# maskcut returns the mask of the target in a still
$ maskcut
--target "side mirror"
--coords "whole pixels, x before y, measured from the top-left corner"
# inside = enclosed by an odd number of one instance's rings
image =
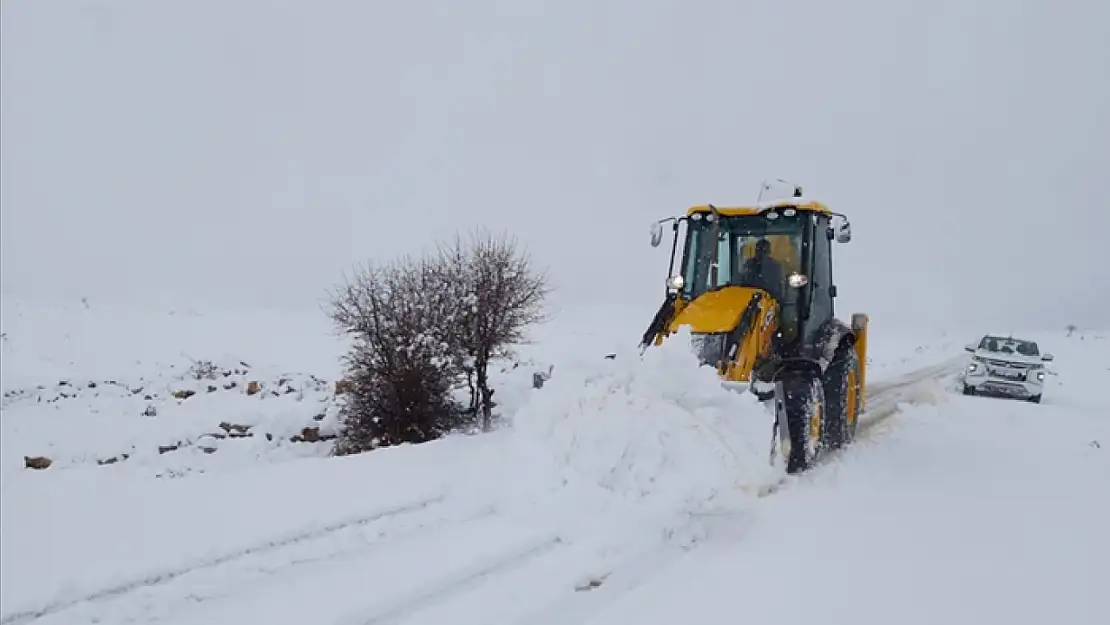
[[[964,346],[965,351],[972,353],[974,353],[975,349],[975,346],[971,344],[968,344]]]
[[[837,242],[842,243],[846,243],[850,242],[852,237],[851,232],[851,227],[849,222],[846,219],[839,227],[837,231],[836,238]]]
[[[650,243],[652,247],[657,247],[660,245],[664,232],[662,224],[659,222],[654,222],[651,227],[651,238]]]
[[[1054,356],[1050,353],[1046,353],[1042,356],[1042,360],[1046,362],[1052,361],[1054,360]]]

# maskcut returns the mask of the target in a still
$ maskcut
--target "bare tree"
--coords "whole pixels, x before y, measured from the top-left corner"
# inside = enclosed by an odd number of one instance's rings
[[[343,428],[336,449],[337,453],[353,453],[404,442],[417,443],[435,439],[460,425],[461,414],[450,395],[456,376],[458,359],[450,336],[457,304],[439,288],[442,271],[432,262],[403,259],[390,265],[361,267],[330,295],[327,312],[339,330],[353,337],[353,345],[345,360],[351,391],[345,395],[342,411]]]
[[[491,429],[493,388],[489,385],[488,366],[493,359],[512,355],[512,346],[523,341],[525,327],[547,319],[543,309],[544,300],[551,290],[545,272],[535,270],[526,251],[521,248],[516,240],[504,233],[494,233],[480,227],[472,233],[468,242],[457,236],[452,244],[439,246],[438,263],[442,269],[443,289],[460,303],[454,316],[455,324],[451,339],[464,359],[460,365],[467,378],[471,393],[471,411],[481,415],[482,429]]]
[[[345,395],[342,413],[343,425],[336,453],[352,453],[404,442],[425,442],[479,420],[484,431],[492,428],[493,389],[489,379],[489,364],[496,358],[510,356],[512,346],[523,341],[525,327],[545,319],[541,304],[550,291],[545,274],[534,270],[526,252],[509,236],[478,229],[466,240],[457,235],[452,245],[440,245],[437,253],[419,260],[405,258],[388,265],[356,267],[355,273],[330,295],[326,312],[338,329],[355,339],[345,360],[349,390]],[[464,408],[452,400],[452,390],[465,381],[470,393],[470,408]]]

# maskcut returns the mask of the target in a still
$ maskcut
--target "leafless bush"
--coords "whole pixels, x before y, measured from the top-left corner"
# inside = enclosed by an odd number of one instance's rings
[[[463,368],[471,393],[470,411],[481,416],[482,428],[487,431],[491,425],[493,389],[489,386],[488,367],[491,360],[511,355],[511,347],[523,340],[523,332],[528,326],[547,319],[541,307],[550,291],[545,273],[534,270],[526,252],[520,248],[516,240],[503,233],[496,234],[480,228],[471,234],[468,242],[457,236],[451,245],[439,246],[439,264],[445,270],[445,280],[460,305],[454,315],[455,325],[451,340],[463,357]]]
[[[449,396],[456,371],[453,349],[446,332],[450,327],[455,307],[439,289],[437,268],[430,262],[404,259],[391,265],[361,267],[330,298],[328,314],[336,325],[354,339],[352,349],[345,358],[351,389],[344,397],[342,434],[337,445],[336,453],[352,453],[400,443],[418,443],[436,439],[459,425],[459,413]]]
[[[343,431],[336,452],[349,453],[405,442],[424,442],[480,419],[483,429],[491,429],[493,400],[488,370],[491,360],[510,354],[512,345],[521,341],[526,327],[545,318],[540,307],[549,291],[544,274],[534,271],[527,256],[510,236],[478,230],[466,241],[458,236],[451,245],[441,245],[436,254],[417,260],[406,258],[386,266],[361,266],[330,296],[327,313],[339,329],[353,337],[353,347],[345,359],[351,391],[345,395]],[[465,382],[470,392],[470,407],[458,406],[452,399],[452,390]]]

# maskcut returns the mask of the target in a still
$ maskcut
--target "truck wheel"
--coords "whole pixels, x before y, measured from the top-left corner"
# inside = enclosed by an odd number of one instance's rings
[[[849,348],[838,353],[825,372],[823,388],[827,412],[824,444],[831,449],[837,449],[852,442],[855,438],[862,401],[863,390],[861,385],[860,366],[857,353],[854,349]]]
[[[820,457],[822,450],[822,433],[825,427],[825,403],[823,387],[819,378],[808,372],[796,372],[782,379],[782,402],[779,408],[781,421],[787,425],[787,436],[782,438],[787,463],[786,470],[790,474],[802,472],[812,467]]]

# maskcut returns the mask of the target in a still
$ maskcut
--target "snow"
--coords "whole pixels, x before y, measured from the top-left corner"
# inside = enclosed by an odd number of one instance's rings
[[[3,442],[0,568],[3,625],[71,623],[519,623],[710,622],[727,619],[769,623],[916,622],[1099,623],[1101,562],[1110,556],[1110,403],[1102,390],[1110,377],[1110,333],[1025,333],[1056,355],[1042,405],[958,395],[954,377],[966,360],[964,334],[905,327],[880,319],[872,321],[869,412],[858,442],[807,475],[786,477],[768,461],[772,417],[751,395],[725,390],[711,370],[699,368],[681,336],[638,356],[639,323],[654,311],[590,308],[564,310],[498,371],[496,398],[505,424],[496,431],[340,458],[328,457],[329,441],[292,442],[305,426],[334,431],[333,394],[342,342],[331,336],[322,312],[168,312],[100,305],[52,304],[3,301]],[[207,454],[199,437],[222,423],[248,426],[255,436],[219,439]],[[193,379],[190,359],[214,361],[217,379]],[[540,389],[531,389],[531,372],[553,366],[553,377]],[[24,469],[24,456],[49,456],[54,462],[45,470]],[[160,454],[157,446],[179,439],[193,444]],[[242,387],[257,378],[264,392],[248,396]],[[130,455],[107,466],[95,461],[122,452]],[[171,394],[185,388],[197,393],[183,400]]]
[[[452,479],[462,479],[467,446],[440,441],[421,448],[414,458],[403,448],[386,450],[371,457],[317,459],[244,468],[230,475],[214,473],[176,480],[163,480],[127,470],[128,462],[104,471],[41,472],[5,482],[3,495],[3,586],[5,619],[9,613],[40,609],[187,571],[242,553],[270,549],[275,542],[335,533],[327,528],[351,527],[373,521],[379,514],[443,497]],[[348,481],[360,475],[372,476],[405,471],[405,483],[376,483],[362,498]],[[439,460],[458,465],[452,475],[442,473]],[[420,463],[419,453],[437,453],[436,462]],[[374,471],[362,472],[368,460]]]
[[[724,550],[701,550],[582,623],[635,623],[716,622],[723,615],[736,622],[781,623],[960,623],[1104,623],[1105,562],[1110,555],[1110,539],[1104,531],[1110,521],[1110,453],[1110,423],[1105,412],[1088,415],[1028,404],[952,396],[938,405],[915,407],[897,415],[895,428],[828,468],[767,500],[743,538]]]
[[[326,453],[323,445],[290,443],[307,426],[326,436],[335,432],[334,381],[338,376],[341,342],[329,336],[327,322],[305,323],[315,317],[294,313],[235,311],[209,315],[190,311],[144,311],[126,307],[95,304],[36,302],[5,299],[3,309],[3,423],[3,474],[22,469],[24,455],[50,457],[56,469],[121,460],[170,472],[201,470],[225,464],[252,465],[260,452],[291,458]],[[285,369],[280,362],[295,362],[312,370]],[[259,393],[248,394],[250,382],[258,383]],[[159,449],[177,447],[172,455]],[[219,455],[204,451],[220,448]]]
[[[571,511],[572,521],[605,519],[618,535],[642,530],[646,540],[662,532],[680,542],[690,539],[681,532],[697,530],[686,526],[689,517],[742,503],[761,486],[775,482],[782,474],[766,462],[773,416],[750,395],[725,390],[711,368],[700,367],[689,346],[689,333],[682,332],[659,348],[647,352],[642,361],[630,353],[619,353],[614,360],[600,360],[593,369],[572,370],[556,376],[517,412],[508,444],[510,464],[504,491],[515,500],[555,501],[555,507]],[[598,510],[583,515],[593,505]]]
[[[1110,332],[1108,321],[1110,270],[1103,241],[1110,224],[1102,193],[1110,163],[1106,68],[1110,3],[930,2],[928,14],[892,3],[716,2],[259,3],[0,0],[0,625],[245,623],[561,625],[643,623],[1108,623]],[[839,317],[871,313],[867,411],[857,442],[803,477],[788,477],[768,461],[770,415],[747,395],[725,392],[674,339],[640,357],[634,348],[663,295],[668,241],[653,249],[637,225],[701,202],[733,205],[794,192],[780,174],[852,220],[855,238],[836,248]],[[502,226],[528,247],[566,305],[515,356],[492,369],[498,429],[343,458],[331,457],[343,347],[318,304],[346,266],[407,255],[481,224]],[[995,329],[1031,337],[1054,356],[1042,405],[960,395],[956,374],[970,356],[961,347]],[[1063,246],[1042,243],[1046,206],[1054,223],[1074,224]],[[554,373],[543,389],[531,388],[534,371]],[[1029,246],[1052,250],[1024,261]]]
[[[4,333],[3,354],[6,366],[1,377],[3,390],[57,381],[60,372],[77,378],[94,379],[109,374],[122,377],[139,375],[152,365],[189,362],[188,358],[235,363],[242,359],[253,365],[290,363],[329,379],[338,374],[344,343],[332,334],[332,326],[319,309],[293,310],[259,308],[206,310],[159,308],[103,302],[94,297],[83,302],[18,299],[5,295],[0,312]]]

